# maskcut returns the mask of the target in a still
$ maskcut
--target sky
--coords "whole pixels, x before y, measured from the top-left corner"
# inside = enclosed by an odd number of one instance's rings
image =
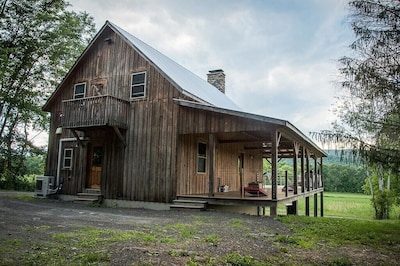
[[[348,13],[346,0],[206,0],[199,1],[191,0],[120,0],[116,1],[102,0],[69,0],[72,11],[87,11],[93,17],[97,31],[109,20],[174,60],[205,80],[209,70],[223,69],[226,76],[226,93],[243,111],[260,115],[287,120],[306,134],[331,128],[331,124],[335,119],[334,109],[336,102],[335,96],[338,90],[338,59],[350,53],[349,46],[354,38],[346,19]]]

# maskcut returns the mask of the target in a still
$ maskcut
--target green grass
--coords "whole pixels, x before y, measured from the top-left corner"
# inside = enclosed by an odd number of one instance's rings
[[[397,221],[386,221],[337,218],[316,217],[298,216],[281,216],[278,219],[286,224],[295,233],[290,236],[276,236],[275,241],[288,244],[296,245],[302,248],[315,248],[322,244],[326,244],[330,246],[342,246],[347,245],[364,246],[368,246],[374,250],[398,252],[398,248],[400,243],[400,223]],[[286,237],[290,239],[287,241],[281,241]]]
[[[328,192],[324,192],[324,217],[338,217],[360,219],[367,219],[369,220],[374,219],[374,210],[371,203],[371,196],[362,194],[352,193],[344,193]],[[305,199],[298,200],[298,215],[305,215]],[[398,219],[400,212],[400,206],[394,206],[391,213],[391,219]],[[310,216],[314,216],[314,197],[310,197]],[[278,206],[278,214],[286,214],[285,206]],[[320,195],[318,195],[318,213],[318,217],[320,214]]]

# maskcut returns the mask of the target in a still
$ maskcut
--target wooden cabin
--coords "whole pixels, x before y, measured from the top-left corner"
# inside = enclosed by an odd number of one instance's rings
[[[94,191],[107,200],[163,203],[167,205],[180,198],[188,200],[201,199],[210,205],[217,205],[270,207],[270,215],[276,215],[277,204],[296,203],[299,198],[314,196],[314,215],[317,211],[317,193],[321,195],[321,215],[323,215],[322,201],[323,197],[322,159],[327,154],[289,122],[244,112],[225,95],[224,74],[222,70],[209,71],[207,82],[172,60],[114,24],[107,21],[70,70],[43,107],[51,116],[48,151],[45,174],[56,178],[58,184],[63,183],[61,194],[74,196],[84,192]],[[278,182],[278,160],[288,157],[293,163],[293,173],[286,185],[292,184],[293,191],[281,192],[282,182]],[[271,173],[263,175],[263,159],[271,164]]]

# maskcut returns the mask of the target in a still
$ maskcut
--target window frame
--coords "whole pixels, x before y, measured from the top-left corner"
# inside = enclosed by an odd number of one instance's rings
[[[81,82],[79,83],[75,83],[74,86],[73,98],[75,99],[79,99],[84,98],[86,97],[87,87],[87,83],[85,82]],[[83,93],[76,93],[76,90],[77,86],[81,86],[79,85],[84,85],[84,89]]]
[[[207,172],[207,143],[203,141],[198,141],[197,144],[197,152],[196,150],[197,156],[197,161],[196,159],[197,165],[197,174],[206,174]],[[204,154],[200,154],[200,145],[205,145],[205,150]],[[202,169],[200,169],[200,165],[202,166],[204,166],[204,170]],[[200,161],[204,161],[203,162],[201,165],[200,162]]]
[[[147,73],[146,71],[142,71],[140,72],[136,72],[131,74],[130,91],[130,98],[131,100],[145,98],[147,93],[146,94],[147,88]],[[133,84],[134,76],[137,75],[142,75],[140,74],[144,74],[144,82],[142,83],[137,84]],[[144,92],[136,93],[135,97],[133,94],[133,88],[136,87],[140,87],[138,86],[143,86],[143,91]]]
[[[63,169],[67,170],[71,170],[73,165],[73,148],[64,148],[63,151]],[[66,152],[70,152],[70,156],[67,156]],[[65,162],[69,161],[69,165]]]

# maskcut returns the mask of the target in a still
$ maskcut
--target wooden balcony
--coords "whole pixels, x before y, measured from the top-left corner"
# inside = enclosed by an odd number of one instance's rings
[[[81,128],[97,126],[111,126],[125,129],[127,128],[129,101],[124,100],[108,95],[101,95],[92,97],[76,99],[66,100],[62,102],[62,113],[61,126],[64,128]]]

